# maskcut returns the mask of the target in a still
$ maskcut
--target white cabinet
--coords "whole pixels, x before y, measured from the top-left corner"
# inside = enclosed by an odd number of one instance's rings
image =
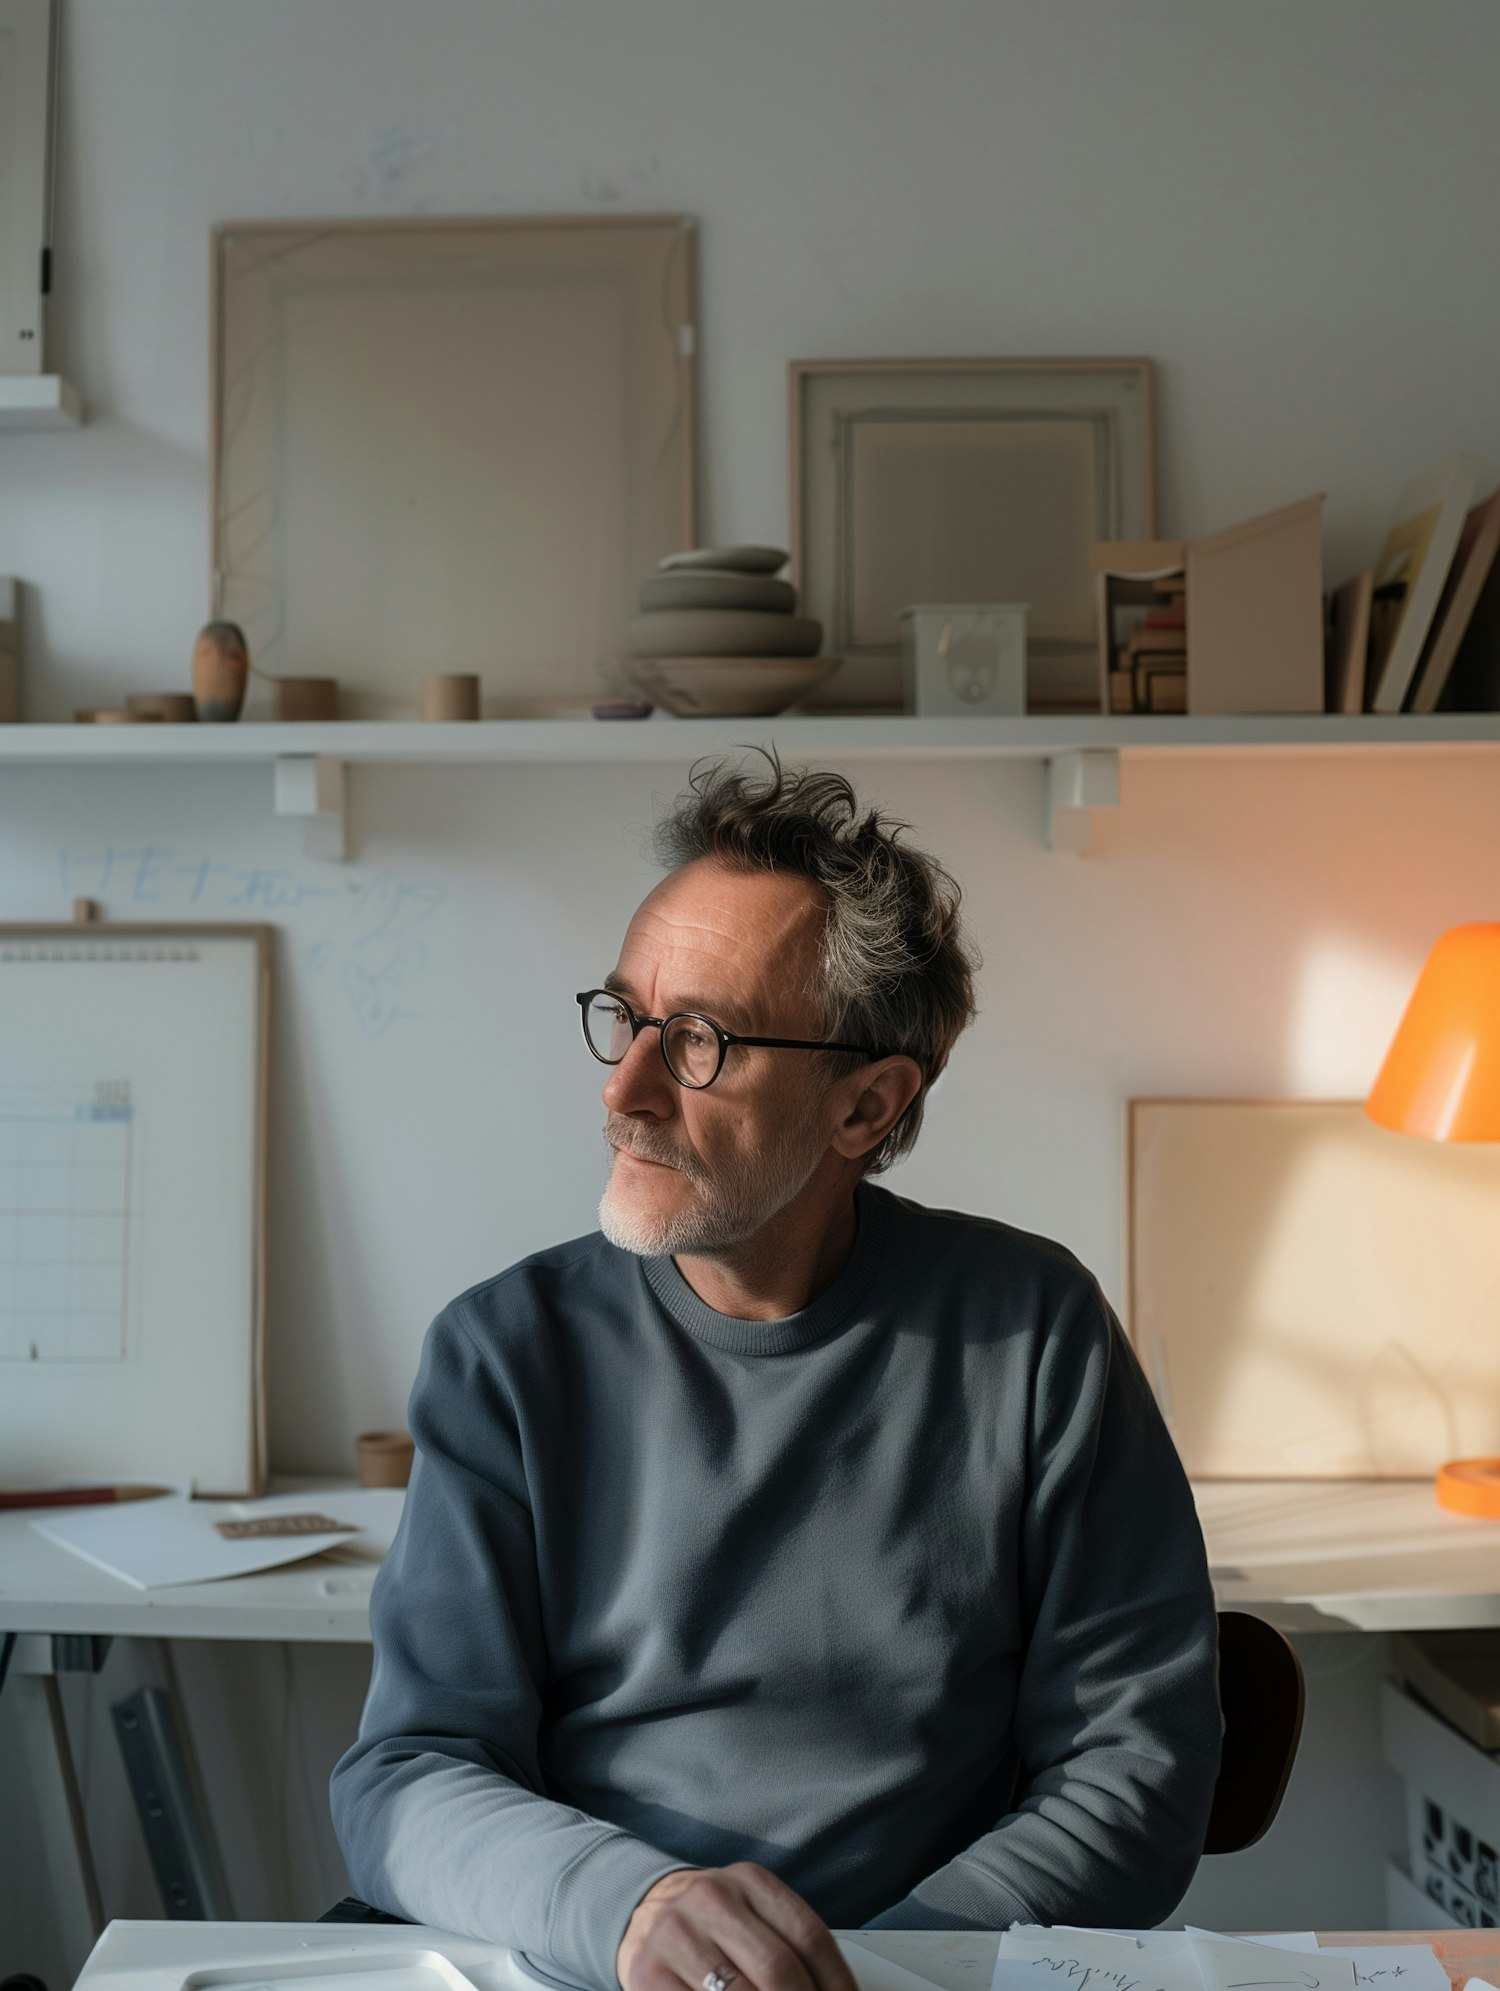
[[[57,84],[57,0],[0,0],[0,429],[59,427],[75,425],[82,415],[77,395],[65,380],[47,372],[45,320],[50,279],[52,194]]]
[[[55,0],[0,0],[0,375],[36,375],[44,372],[44,327],[46,263],[50,245],[53,104],[55,97]]]

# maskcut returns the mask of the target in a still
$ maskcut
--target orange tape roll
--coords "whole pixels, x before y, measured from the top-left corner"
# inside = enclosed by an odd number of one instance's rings
[[[1450,1461],[1439,1469],[1436,1480],[1436,1495],[1439,1504],[1447,1510],[1477,1518],[1500,1519],[1500,1458],[1476,1458]]]

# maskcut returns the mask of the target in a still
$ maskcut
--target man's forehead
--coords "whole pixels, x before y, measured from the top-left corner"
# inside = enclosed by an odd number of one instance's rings
[[[755,1003],[773,977],[780,994],[791,957],[813,952],[824,915],[822,897],[809,880],[790,874],[738,873],[702,861],[670,875],[648,895],[632,919],[621,948],[618,978],[630,982],[644,976],[669,978],[682,993],[710,988]]]

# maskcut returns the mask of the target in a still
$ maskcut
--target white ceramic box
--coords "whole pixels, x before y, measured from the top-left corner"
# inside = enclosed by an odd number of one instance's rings
[[[1024,716],[1026,709],[1026,604],[919,604],[902,610],[903,666],[903,704],[922,717],[982,714],[989,716]]]

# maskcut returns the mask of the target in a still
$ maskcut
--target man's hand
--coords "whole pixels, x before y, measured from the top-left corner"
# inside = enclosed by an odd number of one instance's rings
[[[633,1913],[618,1952],[616,1970],[623,1991],[702,1991],[711,1973],[738,1991],[857,1991],[856,1984],[828,1928],[802,1898],[763,1867],[743,1861],[722,1869],[680,1869],[663,1877],[644,1896]]]

